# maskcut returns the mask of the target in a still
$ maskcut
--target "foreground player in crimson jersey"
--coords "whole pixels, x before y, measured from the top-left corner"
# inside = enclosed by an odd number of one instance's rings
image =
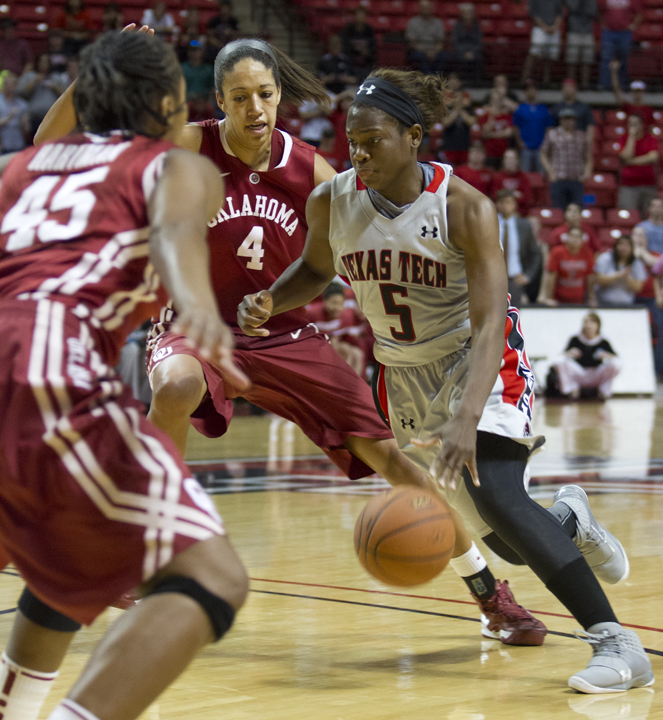
[[[570,686],[587,693],[618,692],[653,683],[652,668],[636,634],[620,626],[588,562],[603,579],[614,582],[624,578],[629,568],[621,545],[595,522],[581,488],[568,486],[559,491],[550,513],[529,499],[523,482],[530,448],[536,444],[531,431],[532,374],[525,354],[517,310],[507,304],[507,280],[494,206],[486,197],[452,175],[449,165],[417,163],[417,150],[426,129],[431,127],[444,109],[444,85],[438,77],[385,69],[374,72],[362,85],[348,115],[347,130],[353,168],[313,191],[307,206],[309,232],[303,255],[268,290],[243,299],[238,321],[248,335],[269,337],[269,329],[261,327],[270,317],[312,301],[338,272],[349,277],[357,302],[374,330],[376,359],[382,363],[378,392],[401,448],[424,465],[432,462],[432,470],[448,488],[449,498],[466,520],[473,516],[466,500],[474,503],[475,523],[487,523],[493,534],[480,531],[488,545],[510,562],[526,563],[587,630],[582,636],[596,649],[588,668],[569,679]],[[462,473],[461,487],[455,487],[455,478]]]
[[[36,687],[52,680],[79,623],[88,624],[123,592],[142,585],[144,600],[126,613],[102,640],[68,697],[51,713],[50,720],[130,720],[137,717],[186,666],[200,648],[227,632],[248,591],[247,577],[210,499],[189,473],[171,440],[142,417],[139,407],[112,369],[127,334],[157,310],[166,296],[158,277],[179,306],[179,328],[210,362],[217,363],[227,382],[243,387],[249,382],[231,361],[232,336],[219,315],[209,280],[206,223],[223,201],[223,183],[212,163],[174,146],[186,121],[185,83],[174,51],[157,39],[141,34],[108,34],[84,51],[74,101],[86,131],[21,153],[7,166],[0,194],[0,331],[3,335],[0,391],[0,545],[27,581],[14,628],[0,668],[3,720],[36,720],[45,693]]]

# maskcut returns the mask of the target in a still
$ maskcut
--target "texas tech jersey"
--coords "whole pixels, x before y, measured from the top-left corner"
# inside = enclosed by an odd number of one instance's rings
[[[376,210],[365,188],[352,169],[332,179],[330,242],[337,272],[349,279],[360,308],[372,327],[376,342],[374,350],[375,357],[381,364],[403,366],[422,365],[457,351],[467,345],[470,339],[468,292],[464,255],[454,244],[447,231],[447,192],[451,166],[434,163],[435,174],[432,181],[415,202],[398,217],[390,220]]]
[[[162,169],[165,153],[175,146],[171,143],[142,136],[129,137],[115,133],[108,137],[86,134],[77,134],[24,151],[11,162],[3,176],[0,194],[0,298],[37,299],[47,298],[69,306],[76,315],[97,330],[98,347],[108,364],[115,364],[127,334],[156,311],[166,298],[159,286],[159,279],[148,259],[149,225],[146,206]]]

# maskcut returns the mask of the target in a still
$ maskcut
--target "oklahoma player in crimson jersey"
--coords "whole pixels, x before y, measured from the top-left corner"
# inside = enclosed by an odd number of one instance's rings
[[[141,585],[146,597],[119,620],[95,651],[75,687],[50,715],[51,720],[130,720],[137,717],[184,668],[203,645],[224,635],[245,598],[249,583],[213,505],[188,470],[169,437],[142,417],[139,406],[112,369],[127,334],[156,310],[164,299],[159,276],[180,310],[179,328],[206,358],[218,364],[228,382],[244,386],[249,382],[231,361],[232,336],[219,315],[209,279],[206,224],[223,200],[223,183],[212,162],[175,147],[186,120],[185,80],[173,49],[147,34],[106,34],[83,52],[74,100],[85,131],[23,152],[12,160],[4,174],[0,198],[0,331],[3,337],[0,385],[0,544],[27,581],[9,643],[0,663],[0,703],[3,719],[35,720],[76,628],[89,623],[122,593]]]

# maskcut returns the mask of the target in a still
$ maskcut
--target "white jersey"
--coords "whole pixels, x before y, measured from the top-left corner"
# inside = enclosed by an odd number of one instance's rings
[[[336,271],[350,281],[359,306],[371,325],[376,341],[374,351],[376,360],[387,366],[412,366],[426,364],[468,346],[471,337],[467,281],[464,254],[449,237],[447,219],[447,195],[451,166],[432,162],[435,171],[433,179],[416,201],[398,217],[390,219],[379,213],[353,169],[333,177],[330,222],[330,244],[333,252]]]

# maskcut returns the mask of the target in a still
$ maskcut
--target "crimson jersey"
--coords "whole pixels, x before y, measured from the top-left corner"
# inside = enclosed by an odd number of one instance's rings
[[[237,307],[245,295],[270,287],[286,268],[302,254],[307,232],[305,213],[306,202],[314,186],[314,148],[282,131],[273,130],[270,166],[266,172],[256,172],[239,160],[221,140],[218,120],[210,120],[200,123],[203,135],[200,153],[210,158],[220,169],[226,183],[226,204],[209,224],[208,239],[213,286],[222,316],[244,343],[245,337],[237,325]],[[304,307],[270,318],[269,327],[272,337],[289,333],[305,326],[309,322]]]
[[[107,364],[115,365],[128,333],[158,310],[165,300],[158,276],[148,261],[149,226],[147,204],[162,170],[165,153],[175,146],[166,141],[139,136],[129,137],[116,133],[104,137],[86,133],[74,135],[24,151],[10,163],[4,174],[0,196],[0,298],[48,299],[67,305],[78,318],[87,322],[95,334],[98,348]]]

